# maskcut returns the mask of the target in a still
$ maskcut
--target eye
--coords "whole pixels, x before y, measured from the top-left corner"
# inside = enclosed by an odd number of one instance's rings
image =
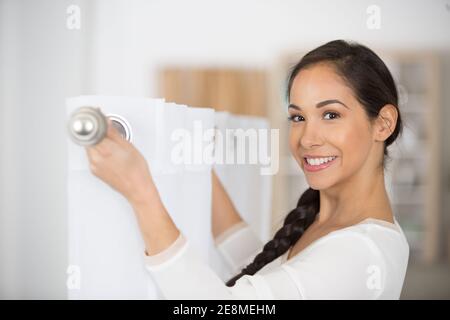
[[[327,115],[332,115],[334,116],[330,119],[329,120],[335,119],[340,117],[338,113],[334,112],[326,112],[324,113],[325,117]]]
[[[289,115],[287,119],[290,121],[295,122],[299,122],[303,120],[300,120],[304,118],[303,117],[299,115]]]
[[[326,120],[331,120],[339,118],[340,116],[339,114],[335,112],[329,112],[331,111],[323,113]],[[304,121],[304,118],[300,115],[289,115],[287,119],[292,122],[299,122]],[[327,119],[326,116],[329,115],[331,116]]]

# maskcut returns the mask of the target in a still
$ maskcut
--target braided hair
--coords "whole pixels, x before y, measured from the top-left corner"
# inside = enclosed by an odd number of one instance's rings
[[[398,107],[398,94],[395,82],[390,72],[382,60],[370,49],[360,44],[341,40],[335,40],[322,45],[306,54],[291,70],[288,77],[286,97],[289,102],[291,88],[295,77],[301,70],[319,63],[329,63],[353,91],[357,99],[365,110],[370,121],[377,118],[382,107],[388,104],[392,105],[397,109],[398,115],[396,126],[392,133],[384,142],[384,154],[382,164],[385,168],[385,158],[389,157],[387,147],[392,144],[401,133],[403,128],[401,116]],[[264,245],[263,250],[254,259],[251,263],[241,270],[241,272],[226,282],[226,286],[233,286],[238,279],[245,275],[253,275],[269,263],[285,253],[289,248],[295,244],[314,221],[320,209],[320,192],[309,187],[301,196],[295,209],[289,212],[284,221],[283,225],[275,234],[274,238]]]
[[[305,231],[312,223],[315,219],[316,215],[319,211],[319,191],[308,188],[302,195],[297,203],[297,207],[291,211],[289,213],[284,220],[283,226],[277,231],[273,239],[268,242],[263,248],[263,251],[256,256],[253,262],[244,268],[241,272],[226,283],[227,286],[233,286],[238,279],[244,275],[253,275],[259,270],[267,264],[283,254],[302,236]]]

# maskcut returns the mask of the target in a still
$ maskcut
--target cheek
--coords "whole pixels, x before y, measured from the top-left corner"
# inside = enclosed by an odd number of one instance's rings
[[[299,130],[295,128],[290,128],[289,131],[289,146],[290,152],[295,156],[293,157],[297,157],[298,150],[299,146],[300,134],[300,130]]]
[[[338,147],[341,154],[342,160],[342,164],[346,166],[360,166],[364,162],[368,155],[370,148],[370,137],[368,132],[364,129],[357,126],[351,126],[347,129],[335,131],[330,139],[333,139],[334,143]]]

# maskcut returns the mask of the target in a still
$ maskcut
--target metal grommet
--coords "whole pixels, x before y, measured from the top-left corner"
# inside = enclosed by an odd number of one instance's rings
[[[117,131],[121,134],[123,138],[130,142],[132,141],[132,132],[131,127],[127,120],[120,116],[115,114],[108,114],[107,117],[111,120],[112,124]]]

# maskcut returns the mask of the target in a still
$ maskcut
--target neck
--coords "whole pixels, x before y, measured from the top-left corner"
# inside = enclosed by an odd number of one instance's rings
[[[320,210],[317,223],[321,224],[327,222],[338,225],[343,225],[356,223],[370,217],[387,220],[393,222],[393,217],[388,195],[385,188],[384,172],[381,168],[370,177],[366,175],[355,176],[346,183],[334,186],[331,188],[320,190]]]

